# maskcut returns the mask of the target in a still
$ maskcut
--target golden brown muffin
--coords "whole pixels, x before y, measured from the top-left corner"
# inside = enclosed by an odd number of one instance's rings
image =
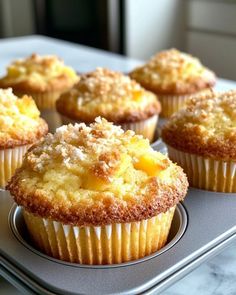
[[[165,244],[173,215],[175,206],[185,197],[188,185],[186,177],[181,168],[172,163],[167,157],[153,150],[147,140],[131,131],[124,132],[120,127],[108,122],[104,119],[97,118],[95,123],[87,127],[84,123],[64,126],[58,129],[54,135],[49,134],[43,141],[28,152],[21,167],[12,179],[8,187],[18,205],[24,208],[24,214],[28,228],[37,245],[48,254],[61,259],[81,263],[98,264],[117,263],[139,258],[154,252]],[[37,234],[41,226],[47,234],[47,245],[42,245],[41,236]]]
[[[160,105],[155,95],[145,90],[137,83],[121,73],[102,68],[97,68],[96,70],[82,76],[80,80],[71,90],[60,97],[56,104],[57,110],[66,120],[71,119],[71,120],[89,123],[93,122],[97,116],[101,116],[114,123],[122,126],[123,130],[132,129],[138,133],[152,140],[157,122],[158,115],[160,111]]]
[[[188,54],[179,51],[174,49],[163,51],[158,53],[154,56],[144,65],[135,69],[129,75],[145,88],[155,93],[161,101],[162,107],[162,115],[169,118],[171,114],[183,107],[186,99],[200,92],[205,91],[214,86],[216,78],[214,73],[202,65],[198,59]]]
[[[78,76],[72,68],[64,65],[63,61],[56,56],[41,56],[34,54],[26,58],[13,61],[8,67],[6,76],[0,79],[0,87],[5,88],[12,87],[15,94],[21,94],[19,95],[27,94],[32,96],[35,100],[37,105],[41,109],[53,108],[56,100],[61,94],[71,88],[78,80]]]
[[[3,187],[14,172],[17,167],[21,164],[23,155],[29,147],[47,133],[48,129],[46,122],[40,118],[40,114],[32,98],[25,95],[20,99],[13,94],[11,89],[5,89],[7,90],[0,89],[0,186]]]
[[[171,159],[175,161],[183,167],[187,174],[191,185],[202,188],[216,191],[229,192],[236,192],[236,177],[235,173],[236,167],[236,91],[232,91],[221,93],[217,93],[212,91],[212,93],[207,95],[202,95],[197,98],[189,100],[185,110],[180,111],[171,117],[170,121],[164,126],[162,134],[164,142],[168,145],[169,155]]]

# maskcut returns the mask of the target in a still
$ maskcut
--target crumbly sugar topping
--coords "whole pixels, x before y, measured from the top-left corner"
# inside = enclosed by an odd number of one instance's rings
[[[104,117],[114,122],[116,117],[125,119],[127,117],[131,114],[144,113],[151,108],[152,115],[160,113],[160,106],[155,95],[141,87],[138,83],[121,73],[103,68],[98,68],[92,72],[82,75],[80,81],[68,92],[61,96],[57,104],[61,106],[59,111],[65,112],[71,115],[79,118],[83,121],[87,118],[93,117],[90,122],[94,120],[95,117],[100,116]]]
[[[190,83],[197,78],[205,79],[210,81],[215,79],[214,73],[202,65],[200,61],[196,58],[188,54],[179,51],[175,49],[169,49],[171,50],[162,51],[158,53],[149,60],[145,65],[141,67],[136,69],[131,76],[135,78],[136,74],[142,79],[148,83],[159,85],[160,84],[164,86],[174,83]]]
[[[7,68],[7,75],[3,78],[15,82],[15,83],[25,81],[25,80],[33,82],[44,83],[48,82],[61,76],[66,76],[70,78],[76,82],[77,80],[77,76],[75,72],[71,67],[65,66],[64,62],[56,56],[52,55],[48,55],[42,56],[36,54],[32,54],[32,55],[24,59],[19,59],[12,62]]]
[[[55,135],[49,134],[47,135],[42,144],[38,145],[29,155],[28,157],[33,165],[32,167],[35,171],[39,171],[43,169],[47,169],[47,167],[50,163],[53,164],[53,159],[61,158],[63,164],[68,168],[72,165],[94,158],[95,161],[99,160],[100,155],[103,155],[107,153],[112,153],[113,148],[121,151],[124,147],[124,143],[128,143],[130,139],[134,136],[134,132],[130,131],[124,132],[120,127],[108,122],[104,119],[96,118],[96,122],[88,126],[83,123],[73,125],[71,124],[62,126],[56,130]],[[103,162],[105,168],[109,168],[115,160],[113,159],[107,163]]]
[[[20,99],[14,95],[11,88],[7,89],[0,89],[0,143],[3,139],[12,138],[24,137],[30,132],[32,132],[39,127],[39,123],[40,113],[36,106],[34,100],[30,97],[24,96]]]
[[[171,165],[166,157],[152,150],[149,141],[129,130],[125,132],[118,126],[114,125],[106,120],[98,117],[94,123],[87,126],[83,123],[72,125],[71,124],[63,126],[57,129],[54,135],[49,134],[35,147],[26,156],[24,165],[29,167],[33,171],[40,174],[46,174],[51,170],[65,170],[65,174],[77,175],[81,179],[87,178],[81,186],[87,187],[87,185],[92,187],[94,183],[100,183],[99,190],[106,184],[111,183],[115,178],[124,181],[125,174],[133,172],[138,167],[137,173],[143,174],[147,179],[149,175],[145,172],[147,168],[145,166],[146,161],[152,166],[153,172],[161,170],[166,170]],[[86,185],[88,179],[92,182]],[[134,182],[130,178],[127,182]]]
[[[186,109],[181,110],[172,117],[170,121],[166,126],[168,128],[172,126],[177,128],[177,126],[182,129],[184,128],[196,130],[202,134],[202,138],[206,140],[212,139],[216,139],[222,141],[230,138],[236,140],[236,91],[231,91],[218,93],[212,91],[212,93],[200,96],[195,98],[188,101]]]
[[[110,101],[120,99],[134,99],[134,93],[140,92],[144,91],[138,83],[126,76],[121,73],[113,71],[103,68],[97,68],[96,70],[87,74],[82,76],[80,81],[77,86],[77,92],[83,96],[78,98],[78,103],[82,99],[84,103],[91,100],[97,99],[101,101]]]

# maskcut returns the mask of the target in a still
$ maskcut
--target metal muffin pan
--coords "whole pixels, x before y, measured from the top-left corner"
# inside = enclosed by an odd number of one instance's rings
[[[87,267],[91,268],[91,265],[86,265],[76,264],[55,259],[47,255],[42,253],[41,251],[36,249],[29,237],[27,229],[23,216],[21,208],[15,204],[12,207],[9,214],[9,221],[10,227],[15,236],[24,246],[32,251],[38,255],[47,259],[63,264],[73,266],[83,267]],[[145,261],[154,257],[161,254],[172,247],[181,238],[185,231],[187,226],[187,215],[183,205],[179,204],[177,207],[174,215],[172,224],[166,245],[158,251],[152,254],[141,259],[135,260],[127,263],[108,265],[111,267],[119,267],[134,264]],[[94,265],[93,268],[107,268],[109,266],[100,265]]]
[[[217,254],[221,250],[236,239],[236,194],[228,194],[212,192],[190,188],[183,205],[179,205],[175,216],[168,243],[163,249],[149,256],[139,260],[123,264],[108,266],[95,266],[81,265],[64,262],[52,258],[40,252],[31,245],[20,210],[14,204],[8,192],[0,191],[0,214],[1,218],[0,229],[0,274],[8,280],[25,294],[145,294],[155,294],[162,291],[210,257]],[[165,153],[166,149],[161,140],[157,140],[152,145],[155,149]]]

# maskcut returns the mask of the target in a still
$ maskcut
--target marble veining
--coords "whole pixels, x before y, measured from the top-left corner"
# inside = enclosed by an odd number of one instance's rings
[[[236,295],[236,241],[222,252],[220,254],[210,260],[199,267],[182,279],[163,292],[162,291],[162,295]]]
[[[203,264],[185,277],[161,293],[161,295],[236,295],[236,242],[235,242],[225,249],[219,254],[207,262]],[[0,295],[23,295],[12,286],[0,277]]]

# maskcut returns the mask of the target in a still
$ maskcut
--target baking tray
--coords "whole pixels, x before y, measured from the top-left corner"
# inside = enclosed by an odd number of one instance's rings
[[[25,294],[148,294],[155,294],[162,291],[206,260],[216,254],[236,239],[236,194],[228,194],[211,192],[190,188],[184,203],[179,205],[175,216],[169,240],[167,246],[155,253],[143,259],[118,265],[106,266],[95,266],[81,265],[63,262],[43,254],[32,246],[29,240],[20,209],[14,204],[8,192],[0,191],[0,214],[1,218],[0,229],[0,274]],[[166,153],[165,147],[161,140],[157,140],[152,146],[156,149]]]

